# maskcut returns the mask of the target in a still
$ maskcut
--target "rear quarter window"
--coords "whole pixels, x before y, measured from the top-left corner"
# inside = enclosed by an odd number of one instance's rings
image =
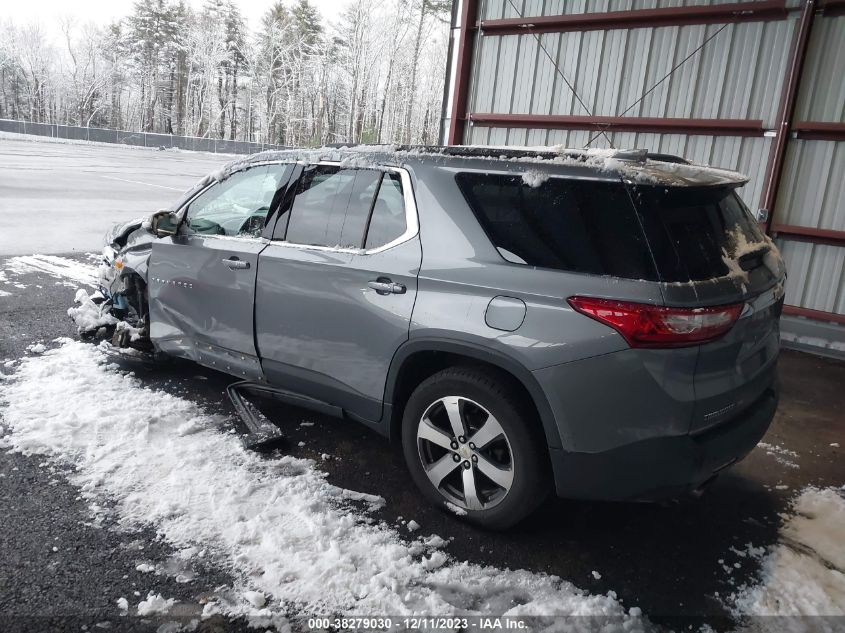
[[[520,175],[461,173],[456,176],[457,183],[467,202],[495,247],[510,261],[540,267],[582,273],[656,281],[657,274],[639,219],[623,183],[573,180],[553,177],[539,183],[526,184]]]
[[[386,245],[404,234],[407,227],[403,190],[400,175],[395,173],[385,173],[382,177],[377,196],[376,196],[371,213],[370,222],[366,233],[365,244],[365,249],[373,249]]]

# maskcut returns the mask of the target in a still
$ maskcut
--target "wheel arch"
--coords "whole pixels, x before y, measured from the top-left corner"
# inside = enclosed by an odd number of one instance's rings
[[[539,384],[529,370],[503,353],[469,342],[435,338],[420,338],[410,340],[398,349],[391,363],[385,390],[386,430],[390,439],[394,440],[401,436],[401,422],[405,404],[412,391],[423,380],[444,368],[463,364],[487,366],[505,374],[526,397],[528,403],[534,410],[541,425],[548,449],[559,449],[562,445],[562,439],[550,405]]]

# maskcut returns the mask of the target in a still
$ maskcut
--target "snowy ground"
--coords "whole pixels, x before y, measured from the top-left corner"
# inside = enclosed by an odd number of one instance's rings
[[[0,135],[0,255],[99,250],[102,236],[114,223],[149,214],[170,204],[201,177],[230,160],[230,156],[171,150],[165,151],[98,144],[49,142],[45,139],[5,133]]]
[[[569,583],[543,574],[503,570],[449,560],[442,536],[424,533],[400,535],[399,530],[368,517],[386,501],[377,495],[333,486],[313,461],[287,456],[265,459],[242,449],[236,437],[222,430],[225,420],[182,398],[146,388],[91,345],[60,338],[50,350],[23,359],[2,389],[4,422],[8,427],[6,447],[28,454],[44,455],[76,467],[71,479],[93,506],[111,500],[122,524],[132,527],[151,525],[186,558],[215,556],[238,578],[237,603],[208,603],[206,614],[217,610],[271,618],[287,614],[292,606],[306,614],[353,615],[444,615],[465,614],[503,616],[546,615],[583,615],[607,616],[623,630],[635,630],[623,617],[627,611],[612,597],[586,594]],[[104,403],[93,407],[89,394],[96,391]]]
[[[120,532],[152,531],[173,551],[165,561],[140,559],[134,571],[152,578],[147,588],[110,596],[114,617],[149,614],[185,623],[184,613],[197,620],[218,612],[284,628],[289,619],[316,614],[347,615],[591,615],[598,619],[577,620],[620,630],[646,629],[668,617],[670,622],[724,623],[726,613],[732,626],[748,626],[747,615],[824,615],[845,616],[845,505],[840,487],[845,478],[834,433],[810,447],[793,443],[787,426],[770,436],[749,459],[700,501],[664,507],[554,503],[537,518],[550,528],[525,526],[508,535],[483,534],[425,508],[385,446],[368,452],[372,437],[343,427],[339,443],[328,421],[289,407],[271,415],[303,449],[265,458],[243,451],[231,431],[231,411],[218,394],[226,379],[192,366],[177,368],[162,385],[155,373],[114,359],[96,346],[44,335],[27,339],[28,350],[0,349],[0,418],[6,455],[29,455],[55,473],[63,473],[88,506],[89,522]],[[92,265],[88,257],[30,256],[9,258],[0,268],[0,289],[13,297],[48,292],[59,312],[90,279]],[[229,576],[198,607],[159,589],[153,576],[190,577],[193,584],[203,563]],[[363,451],[368,469],[386,468],[388,485],[363,475],[355,459]],[[568,619],[526,619],[533,626],[557,630],[573,622]],[[198,394],[191,385],[209,386],[216,399]],[[777,630],[806,620],[777,618]],[[678,607],[669,610],[658,594],[673,596]],[[837,466],[817,473],[817,461]]]

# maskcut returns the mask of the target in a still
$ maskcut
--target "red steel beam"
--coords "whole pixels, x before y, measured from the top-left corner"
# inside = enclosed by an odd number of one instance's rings
[[[469,93],[472,71],[473,51],[477,30],[475,26],[478,15],[478,0],[462,0],[462,7],[460,33],[460,41],[458,49],[454,91],[452,103],[451,122],[448,140],[448,145],[458,145],[463,143],[467,118]]]
[[[703,119],[591,116],[477,113],[469,113],[469,119],[473,124],[506,127],[549,129],[569,129],[607,131],[621,131],[688,134],[693,135],[714,135],[759,137],[764,135],[765,131],[762,120],[728,119]]]
[[[781,20],[786,18],[788,13],[785,0],[763,0],[763,1],[705,6],[691,6],[573,14],[484,20],[479,25],[487,35],[511,35],[527,33],[542,33],[621,29],[699,24]]]
[[[845,315],[836,313],[829,312],[810,309],[798,306],[788,305],[784,305],[783,309],[783,313],[789,315],[800,316],[815,320],[845,324]]]
[[[797,134],[798,139],[816,140],[845,141],[845,123],[827,122],[799,122],[792,125]]]
[[[769,156],[760,207],[770,210],[766,225],[767,232],[773,223],[774,207],[781,180],[790,130],[790,126],[794,113],[801,76],[807,53],[816,5],[815,0],[804,0],[801,16],[793,40],[788,73],[785,79],[779,109],[777,135]]]
[[[793,225],[775,224],[771,226],[771,232],[781,237],[784,237],[794,241],[800,241],[833,245],[838,246],[845,246],[845,231],[808,227]]]

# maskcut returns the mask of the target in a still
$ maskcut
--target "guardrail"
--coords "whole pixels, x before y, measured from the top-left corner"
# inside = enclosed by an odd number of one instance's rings
[[[179,136],[159,133],[135,132],[102,128],[84,127],[0,119],[0,131],[41,136],[60,139],[89,141],[156,148],[177,148],[186,150],[219,153],[250,154],[270,149],[285,149],[285,146],[248,142],[209,138]]]

